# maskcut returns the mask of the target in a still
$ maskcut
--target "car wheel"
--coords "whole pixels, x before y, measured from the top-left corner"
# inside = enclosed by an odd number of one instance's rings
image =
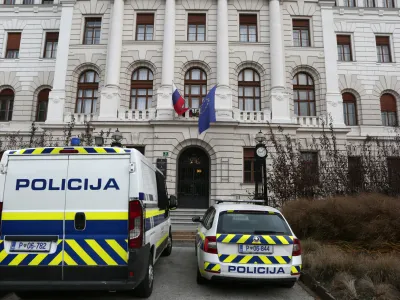
[[[206,284],[207,283],[207,279],[206,279],[202,276],[198,267],[197,268],[197,276],[196,280],[197,284],[202,285]]]
[[[296,281],[291,281],[293,282],[286,282],[279,285],[283,287],[286,288],[291,288],[295,285]]]
[[[37,295],[37,293],[26,291],[22,292],[15,292],[15,294],[18,298],[23,299],[31,299],[36,297]]]
[[[172,234],[170,231],[168,238],[168,242],[167,246],[164,250],[162,254],[162,256],[170,256],[172,252],[173,242],[172,238]]]
[[[143,280],[135,290],[134,290],[137,297],[142,298],[147,298],[152,294],[154,279],[154,270],[153,259],[153,255],[154,254],[150,253],[149,261],[148,263],[147,272],[144,279]]]

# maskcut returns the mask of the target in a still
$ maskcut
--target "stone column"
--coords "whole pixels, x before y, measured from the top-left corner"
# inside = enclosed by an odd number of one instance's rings
[[[284,44],[283,40],[282,21],[280,2],[279,0],[270,0],[269,12],[270,26],[270,54],[271,76],[271,87],[270,102],[272,114],[272,118],[271,122],[276,123],[291,123],[289,99],[289,95],[286,93],[285,86],[286,81],[285,60]]]
[[[343,101],[338,82],[337,59],[337,42],[334,27],[333,11],[332,8],[335,4],[335,1],[331,0],[320,0],[319,4],[321,7],[321,14],[323,30],[323,37],[325,60],[326,84],[326,105],[328,117],[332,117],[334,126],[337,127],[344,126],[343,107]]]
[[[230,75],[229,68],[229,43],[228,20],[228,7],[227,0],[218,0],[217,17],[217,82],[219,85],[216,92],[215,104],[217,121],[232,120],[232,93],[229,80]]]
[[[64,114],[65,98],[66,76],[67,72],[68,60],[70,41],[70,37],[75,0],[61,0],[60,2],[62,6],[59,35],[57,54],[53,84],[53,88],[49,95],[49,99],[47,117],[46,123],[51,124],[63,122]]]
[[[114,0],[111,18],[111,26],[109,34],[108,42],[106,66],[105,87],[101,90],[100,105],[99,120],[115,120],[119,109],[121,96],[119,83],[120,79],[121,54],[122,50],[123,18],[124,20],[124,0]]]
[[[172,91],[172,83],[174,79],[175,45],[175,0],[166,0],[165,5],[164,30],[162,64],[162,74],[161,87],[157,91],[157,119],[164,120],[169,120],[173,118]]]

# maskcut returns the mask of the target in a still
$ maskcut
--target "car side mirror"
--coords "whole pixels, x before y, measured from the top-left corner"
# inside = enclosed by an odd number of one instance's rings
[[[192,222],[197,223],[201,223],[202,221],[201,217],[197,216],[196,217],[192,217]]]
[[[169,201],[169,209],[171,210],[175,210],[178,206],[178,201],[176,197],[177,196],[171,195]]]

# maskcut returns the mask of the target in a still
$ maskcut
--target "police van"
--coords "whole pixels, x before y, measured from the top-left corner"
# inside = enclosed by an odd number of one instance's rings
[[[171,225],[169,211],[177,206],[176,198],[168,195],[163,174],[145,157],[135,149],[104,147],[45,147],[4,152],[0,166],[0,291],[14,291],[23,296],[24,292],[39,290],[135,290],[136,295],[146,298],[152,293],[154,272],[153,265],[161,255],[169,255],[172,250]]]
[[[301,250],[300,242],[294,234],[286,220],[278,210],[268,206],[256,205],[258,201],[246,201],[224,200],[210,207],[202,217],[192,217],[193,222],[199,223],[195,244],[197,260],[197,284],[206,284],[209,280],[216,281],[230,280],[271,282],[286,287],[292,287],[299,278],[302,265]]]

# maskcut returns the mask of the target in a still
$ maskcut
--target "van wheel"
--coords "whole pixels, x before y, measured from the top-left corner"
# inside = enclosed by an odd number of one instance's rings
[[[162,256],[167,257],[165,256],[170,256],[172,252],[173,243],[172,234],[170,231],[168,238],[168,243],[166,247],[162,253]]]
[[[203,277],[202,276],[200,272],[199,267],[197,267],[197,276],[196,280],[197,284],[202,285],[206,284],[207,283],[207,279],[206,279]]]
[[[147,273],[144,279],[134,291],[135,291],[135,295],[140,298],[147,298],[152,294],[154,278],[153,254],[151,252],[150,255],[147,269]]]

